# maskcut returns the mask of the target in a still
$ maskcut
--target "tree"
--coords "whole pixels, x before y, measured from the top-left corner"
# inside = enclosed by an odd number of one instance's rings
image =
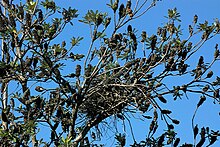
[[[159,1],[153,0],[149,3],[145,0],[141,2],[137,0],[135,4],[128,1],[110,0],[108,6],[112,11],[113,17],[104,12],[90,10],[83,18],[78,18],[78,10],[71,8],[59,8],[53,0],[37,1],[28,0],[24,3],[17,4],[13,1],[2,0],[0,12],[0,21],[1,51],[0,72],[1,94],[1,120],[0,141],[3,146],[38,146],[42,145],[49,146],[103,146],[92,141],[100,139],[103,133],[100,127],[103,123],[107,125],[113,120],[129,121],[128,114],[135,115],[139,112],[149,124],[149,130],[142,142],[137,142],[133,134],[133,146],[161,146],[169,144],[177,147],[181,139],[173,128],[181,122],[171,116],[172,110],[164,109],[162,103],[167,104],[167,97],[173,97],[174,101],[180,98],[186,97],[189,92],[200,96],[192,121],[192,128],[195,141],[184,144],[182,146],[195,146],[211,145],[215,143],[219,134],[218,130],[210,130],[208,125],[200,128],[193,122],[198,108],[208,99],[213,100],[216,104],[220,102],[219,91],[220,78],[212,70],[211,66],[219,60],[219,49],[216,43],[211,63],[205,63],[205,56],[200,56],[195,64],[189,64],[188,60],[192,58],[207,41],[219,34],[220,29],[218,20],[210,24],[206,21],[198,24],[198,15],[194,16],[193,23],[189,25],[188,37],[183,39],[180,23],[180,15],[176,8],[168,10],[167,21],[163,26],[159,27],[157,33],[148,36],[146,30],[139,33],[130,23],[143,15],[156,5]],[[90,28],[90,36],[91,40],[87,54],[80,53],[74,50],[79,45],[83,37],[73,36],[69,45],[65,41],[56,40],[68,24],[73,25],[73,22],[87,24]],[[170,88],[166,78],[177,79],[188,76],[189,81],[180,85],[174,85]],[[118,132],[115,136],[118,146],[126,146],[126,136]],[[155,135],[159,126],[159,114],[166,126],[159,136]],[[46,125],[50,132],[46,136],[37,136],[41,130],[40,125]],[[192,42],[193,36],[200,37],[198,42]],[[126,28],[125,32],[120,28]]]

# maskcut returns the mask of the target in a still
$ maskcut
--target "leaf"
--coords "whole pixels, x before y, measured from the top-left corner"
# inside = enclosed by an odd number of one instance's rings
[[[17,35],[17,31],[14,27],[12,30],[13,33]]]
[[[219,55],[219,49],[215,49],[214,56],[215,60]]]
[[[206,77],[207,78],[211,78],[213,75],[213,71],[209,71]]]
[[[54,131],[51,131],[51,140],[54,140],[55,139],[55,135]]]
[[[165,17],[173,20],[176,20],[180,22],[182,21],[179,19],[180,15],[181,14],[177,12],[177,8],[173,8],[175,9],[168,9],[168,17]]]
[[[174,127],[171,123],[170,125],[169,123],[168,128],[170,130],[174,129]]]
[[[145,118],[148,119],[152,119],[152,117],[151,116],[141,115]]]
[[[77,20],[80,22],[87,24],[89,24],[89,22],[85,20]]]
[[[207,147],[213,144],[217,141],[218,132],[219,131],[215,132],[211,135],[210,140],[210,142],[208,146]]]
[[[76,37],[78,38],[73,37],[71,40],[71,45],[74,46],[78,46],[80,41],[83,40],[83,37]]]
[[[175,143],[174,141],[173,147],[177,147],[180,141],[180,138],[176,138]]]
[[[160,113],[165,114],[171,114],[173,112],[169,110],[164,110],[166,109],[160,111],[162,112]]]
[[[103,38],[107,35],[103,32],[98,32],[97,34],[97,38]]]
[[[193,130],[194,134],[194,139],[195,139],[199,131],[198,126],[199,125],[196,125]]]
[[[201,139],[200,140],[196,146],[197,147],[202,147],[205,142],[206,137],[205,136],[205,128],[203,128],[205,127],[201,128],[200,135],[201,135]]]
[[[115,138],[120,146],[122,147],[125,146],[126,141],[126,137],[125,134],[123,134],[119,133],[118,135],[116,134]]]
[[[72,141],[72,136],[68,137],[67,137],[66,141],[68,142],[66,143],[70,143],[71,139]]]
[[[45,2],[43,1],[42,0],[41,5],[47,9],[55,10],[56,9],[56,5],[55,2],[50,0],[49,2],[49,0],[45,0]]]
[[[37,3],[33,1],[29,1],[31,2],[28,2],[26,8],[29,13],[33,13],[33,12],[35,8]]]
[[[124,120],[125,119],[123,115],[119,114],[117,114],[117,117],[122,120]]]
[[[52,128],[52,129],[54,132],[57,128],[59,124],[59,122],[56,122]]]
[[[158,146],[161,147],[163,146],[164,138],[165,138],[165,134],[162,134],[159,138],[158,142]]]
[[[175,119],[172,120],[173,123],[178,125],[178,124],[181,122]]]
[[[215,97],[213,98],[219,98],[220,97],[219,93],[219,89],[216,89],[214,92],[213,96]]]
[[[155,121],[153,121],[155,120],[151,121],[150,128],[149,126],[149,131],[152,132],[155,126]]]
[[[197,147],[202,147],[205,142],[205,138],[201,138],[199,142],[196,146]]]
[[[91,136],[93,140],[96,140],[96,135],[93,131],[91,135]]]
[[[82,23],[93,25],[97,24],[97,19],[99,15],[100,17],[100,13],[103,17],[103,18],[107,15],[105,13],[101,13],[97,10],[94,12],[93,10],[89,10],[85,16],[84,16],[82,20],[79,20],[79,22],[84,22]]]
[[[194,21],[193,19],[194,24],[196,24],[198,20],[198,15],[194,15]]]
[[[81,54],[73,54],[71,51],[69,59],[70,58],[74,60],[74,61],[78,60],[79,61],[83,58],[84,58],[85,55]]]
[[[63,8],[62,15],[63,15],[63,19],[67,22],[70,22],[72,19],[77,17],[78,16],[77,11],[79,10],[73,9],[70,7],[69,6],[68,10],[67,10]]]
[[[35,90],[38,92],[43,92],[45,89],[44,88],[40,86],[36,86]]]
[[[8,118],[6,114],[2,111],[2,117],[1,115],[2,118],[3,123],[4,122],[8,122]]]
[[[160,94],[157,95],[157,96],[161,102],[166,103],[167,103],[167,100]]]
[[[197,109],[199,107],[205,102],[206,98],[205,96],[201,96],[199,101],[197,105]]]
[[[158,114],[155,108],[153,115],[154,113],[154,118],[152,119],[156,122],[158,118]]]
[[[75,73],[71,73],[65,76],[63,77],[74,78],[76,76]]]

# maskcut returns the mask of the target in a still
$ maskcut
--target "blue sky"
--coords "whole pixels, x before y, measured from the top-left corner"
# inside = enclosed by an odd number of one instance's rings
[[[144,29],[150,35],[154,33],[155,34],[158,26],[162,26],[166,21],[165,15],[167,15],[167,10],[176,7],[178,11],[181,15],[181,25],[183,29],[183,33],[188,31],[188,25],[192,23],[193,17],[196,13],[199,17],[198,22],[202,23],[206,20],[213,22],[215,18],[220,19],[220,8],[219,10],[220,0],[188,0],[190,1],[182,0],[163,0],[157,3],[157,5],[140,18],[131,23],[133,27],[137,29],[139,33]],[[172,100],[172,96],[168,98],[169,104],[168,106],[164,105],[164,107],[171,108],[173,112],[172,116],[177,119],[181,120],[180,126],[176,126],[177,131],[179,132],[178,136],[182,138],[181,143],[188,142],[193,142],[192,132],[191,125],[191,119],[197,103],[199,99],[200,95],[196,95],[188,94],[189,100],[183,97],[183,100],[179,100],[174,103]],[[207,102],[198,110],[197,115],[195,119],[195,124],[197,124],[201,127],[206,126],[210,126],[215,130],[220,129],[219,125],[220,121],[218,113],[220,110],[219,105],[213,105],[211,100],[207,100]],[[55,1],[62,7],[68,7],[70,6],[79,10],[79,19],[90,9],[95,10],[99,10],[102,12],[107,12],[111,17],[112,13],[106,4],[110,1],[106,0],[68,0],[64,1],[59,0]],[[89,29],[87,25],[74,21],[73,20],[74,26],[70,27],[64,31],[61,38],[67,38],[67,40],[69,36],[84,36],[84,39],[79,47],[77,52],[86,52],[89,46],[90,40],[88,33]],[[212,57],[215,44],[220,42],[220,36],[219,36],[207,42],[196,56],[189,61],[192,63],[196,62],[197,58],[195,57],[202,55],[206,56],[205,60],[206,62],[210,61],[210,57]],[[138,141],[144,138],[147,132],[150,121],[148,121],[145,123],[139,123],[133,120],[134,130]],[[213,66],[216,75],[220,76],[219,63]],[[179,81],[171,81],[174,82],[179,83],[179,82],[183,83],[186,79],[179,79]],[[214,145],[215,147],[220,146],[220,143]],[[120,2],[126,2],[126,0],[120,0]],[[133,4],[136,0],[132,0]],[[122,28],[123,32],[126,28]],[[199,140],[200,138],[196,139]]]

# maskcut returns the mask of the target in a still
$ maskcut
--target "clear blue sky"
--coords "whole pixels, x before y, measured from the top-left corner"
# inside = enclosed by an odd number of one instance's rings
[[[195,14],[199,15],[199,22],[203,22],[206,20],[213,22],[215,18],[220,18],[220,10],[219,8],[220,4],[220,0],[188,0],[190,1],[182,0],[163,0],[157,3],[157,5],[140,18],[131,23],[135,28],[139,30],[139,34],[143,29],[149,34],[155,34],[158,26],[162,26],[167,20],[163,17],[167,14],[167,10],[176,7],[181,15],[183,32],[188,32],[188,26],[192,21]],[[169,105],[163,105],[167,108],[171,107],[171,109],[173,112],[172,116],[177,119],[181,120],[180,125],[175,127],[178,133],[178,136],[182,139],[181,143],[187,142],[192,143],[193,141],[191,125],[191,119],[197,103],[199,99],[200,95],[189,95],[189,100],[185,99],[172,102],[172,96],[168,97]],[[200,127],[209,126],[215,130],[219,130],[220,118],[218,114],[220,110],[219,105],[213,105],[211,100],[207,100],[207,102],[198,110],[195,122]],[[103,12],[107,12],[111,17],[112,13],[106,4],[109,0],[58,0],[54,1],[62,7],[68,7],[70,6],[79,10],[79,19],[90,9],[95,10],[99,10]],[[81,44],[78,48],[79,52],[86,53],[89,46],[90,40],[88,35],[89,27],[83,24],[73,20],[74,26],[70,27],[64,31],[61,37],[62,39],[67,38],[67,40],[69,36],[82,36],[85,38]],[[150,121],[146,121],[145,123],[138,123],[132,119],[132,123],[134,126],[134,132],[138,142],[139,141],[145,138],[147,133]],[[207,42],[197,56],[205,55],[208,57],[212,57],[213,50],[216,43],[220,43],[220,36]],[[219,66],[220,62],[219,64],[214,66],[214,70],[219,77],[220,75]],[[186,79],[181,79],[176,83],[183,82]],[[220,143],[213,145],[216,147],[220,146]],[[126,0],[120,0],[120,2],[126,2]],[[209,61],[210,59],[206,59],[205,57],[205,61]],[[132,0],[133,4],[136,0]],[[191,60],[192,64],[195,61]],[[127,28],[123,28],[124,30]],[[200,138],[196,139],[199,140]]]

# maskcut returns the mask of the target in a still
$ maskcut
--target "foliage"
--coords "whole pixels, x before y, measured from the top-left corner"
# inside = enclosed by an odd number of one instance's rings
[[[217,105],[220,101],[219,91],[220,79],[211,69],[212,65],[220,59],[218,44],[216,44],[211,63],[205,63],[205,57],[200,56],[195,65],[188,62],[197,51],[209,40],[219,34],[220,24],[218,20],[210,24],[207,20],[203,23],[198,23],[198,15],[194,16],[193,23],[189,25],[188,37],[183,40],[180,15],[176,8],[168,10],[167,21],[163,26],[158,27],[158,32],[149,36],[144,29],[139,35],[137,31],[130,23],[140,17],[159,2],[154,0],[149,3],[145,0],[134,4],[129,0],[125,4],[118,0],[111,0],[107,6],[112,10],[113,18],[105,12],[89,10],[85,16],[79,19],[77,10],[70,7],[67,9],[58,7],[55,2],[51,0],[40,1],[27,0],[26,3],[3,0],[1,4],[0,15],[1,56],[0,67],[1,99],[1,118],[0,141],[3,146],[41,146],[104,146],[93,142],[102,139],[103,131],[99,127],[114,121],[130,122],[128,115],[142,114],[142,119],[149,122],[149,132],[141,142],[136,142],[134,133],[132,134],[133,142],[132,146],[161,146],[168,145],[179,146],[181,139],[175,129],[175,125],[181,124],[181,120],[172,117],[172,110],[164,109],[162,103],[167,104],[168,97],[173,97],[174,101],[183,97],[187,97],[187,93],[193,93],[200,96],[192,121],[192,125],[194,137],[194,142],[181,146],[195,146],[211,145],[215,143],[219,135],[219,130],[210,130],[209,126],[198,128],[198,125],[194,125],[194,118],[197,111],[207,99],[212,99]],[[91,40],[87,54],[77,52],[74,50],[86,36],[80,37],[73,36],[69,44],[65,41],[56,40],[68,24],[72,25],[77,18],[82,23],[89,26]],[[169,86],[166,79],[170,78],[174,80],[187,76],[191,79],[182,85],[175,85]],[[118,146],[126,146],[126,135],[119,132],[114,134]],[[159,136],[155,135],[159,126],[159,115],[167,126]],[[47,126],[49,133],[44,136],[38,136],[43,126]],[[201,36],[199,42],[191,42],[194,36]],[[13,92],[10,85],[18,85]],[[127,28],[124,33],[120,28]],[[111,34],[107,29],[111,29]],[[200,140],[196,139],[200,136]]]

